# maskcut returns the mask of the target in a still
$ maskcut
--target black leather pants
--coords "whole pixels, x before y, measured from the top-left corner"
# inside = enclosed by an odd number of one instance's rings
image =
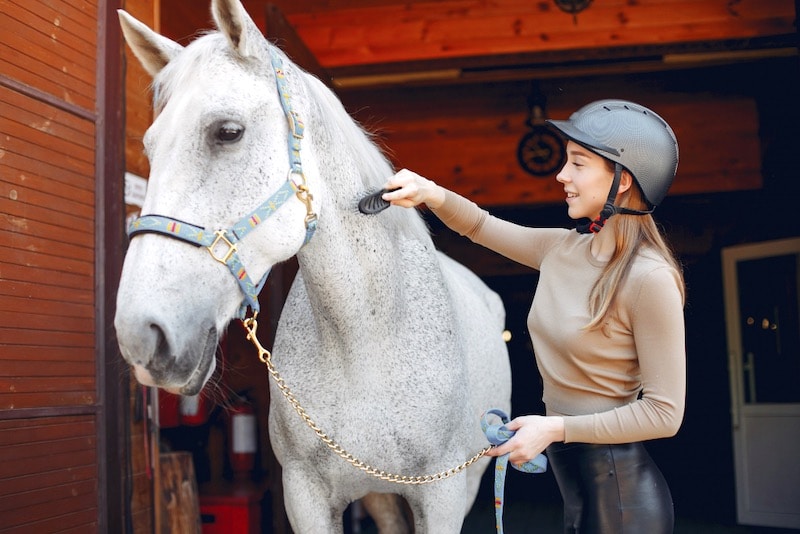
[[[672,534],[674,526],[674,514],[671,494],[662,474],[641,443],[602,445],[578,443],[553,443],[547,450],[548,459],[564,500],[564,534]]]

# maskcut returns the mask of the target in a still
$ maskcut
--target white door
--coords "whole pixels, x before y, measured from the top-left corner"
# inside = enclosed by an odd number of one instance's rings
[[[782,240],[731,247],[722,250],[722,258],[731,394],[731,405],[738,521],[743,524],[800,529],[800,237]]]

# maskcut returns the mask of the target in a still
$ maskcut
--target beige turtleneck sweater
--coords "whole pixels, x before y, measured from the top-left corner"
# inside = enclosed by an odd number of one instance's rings
[[[560,228],[528,228],[495,218],[467,199],[448,191],[443,205],[433,211],[451,229],[486,247],[515,261],[540,271],[540,276],[527,322],[543,384],[543,398],[548,414],[565,416],[565,442],[622,443],[673,436],[680,426],[684,414],[686,362],[683,306],[678,273],[659,255],[643,250],[636,256],[629,274],[617,291],[618,312],[609,321],[606,335],[600,330],[583,330],[590,320],[588,305],[590,291],[605,263],[595,260],[590,251],[592,236]]]

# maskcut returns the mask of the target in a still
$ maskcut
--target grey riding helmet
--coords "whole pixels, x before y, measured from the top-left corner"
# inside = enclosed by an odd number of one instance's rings
[[[565,137],[578,143],[599,155],[621,165],[630,172],[639,185],[652,209],[663,200],[675,177],[678,163],[678,144],[673,131],[664,119],[650,109],[629,101],[608,99],[594,102],[579,109],[566,121],[552,120],[547,121],[562,133]]]

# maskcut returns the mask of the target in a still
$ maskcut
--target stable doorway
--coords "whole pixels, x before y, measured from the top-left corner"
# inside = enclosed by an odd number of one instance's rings
[[[800,441],[800,238],[788,239],[723,248],[722,259],[731,395],[731,404],[738,521],[743,524],[800,529],[800,458],[797,453]]]

